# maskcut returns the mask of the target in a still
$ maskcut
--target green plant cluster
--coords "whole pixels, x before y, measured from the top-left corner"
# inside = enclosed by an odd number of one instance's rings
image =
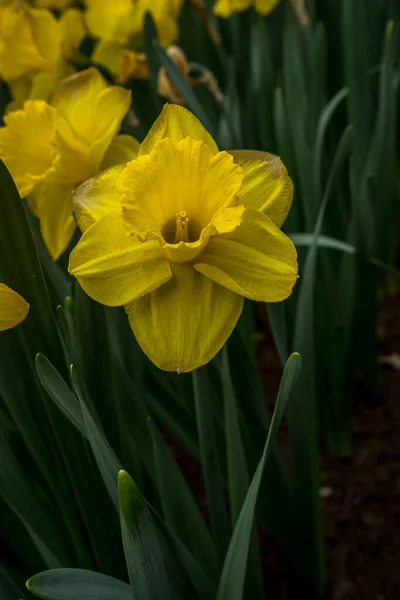
[[[187,105],[223,148],[252,148],[279,154],[295,184],[295,201],[284,228],[299,250],[300,278],[293,295],[285,303],[257,306],[248,302],[238,325],[222,352],[208,365],[190,374],[163,373],[151,364],[136,344],[123,309],[104,307],[91,300],[67,274],[65,260],[53,263],[42,244],[36,219],[22,202],[5,166],[0,165],[0,279],[30,301],[30,316],[17,328],[0,334],[0,531],[1,546],[0,593],[2,600],[41,598],[51,600],[214,600],[265,599],[258,530],[275,539],[288,564],[310,595],[323,593],[325,578],[324,543],[319,492],[319,460],[321,443],[338,456],[351,453],[350,421],[355,380],[361,377],[367,395],[379,395],[376,328],[379,293],[396,285],[400,275],[394,266],[399,212],[399,150],[396,132],[400,75],[400,6],[397,0],[309,0],[310,25],[303,27],[288,1],[265,19],[251,10],[235,14],[228,21],[212,17],[215,37],[189,2],[181,12],[179,44],[191,62],[192,72],[212,71],[224,98],[219,101],[206,84],[191,86],[158,43],[151,17],[146,18],[144,39],[152,80],[132,82],[134,119],[125,119],[124,130],[142,140],[163,106],[156,85],[159,67],[163,66]],[[257,365],[255,334],[260,310],[267,315],[284,372],[274,412],[271,416]],[[207,507],[202,512],[164,437],[167,431],[201,464]],[[274,440],[287,401],[287,433],[289,461],[284,460]],[[0,87],[3,109],[9,99],[5,83]]]

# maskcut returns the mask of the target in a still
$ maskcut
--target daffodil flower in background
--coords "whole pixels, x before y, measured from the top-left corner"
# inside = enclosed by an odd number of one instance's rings
[[[64,12],[59,20],[48,10],[41,8],[33,8],[23,2],[9,1],[0,5],[0,78],[7,82],[14,101],[12,108],[20,107],[26,99],[48,99],[58,80],[73,73],[76,69],[68,62],[79,46],[86,32],[83,19],[83,13],[76,9],[71,9]]]
[[[221,17],[226,18],[230,17],[233,13],[243,11],[253,7],[260,15],[267,15],[275,9],[279,2],[279,0],[216,0],[213,9],[215,14]]]
[[[75,214],[83,235],[71,254],[69,269],[89,296],[107,306],[125,306],[132,329],[142,349],[159,368],[179,372],[190,371],[210,361],[228,339],[242,311],[244,297],[259,301],[280,302],[289,296],[297,278],[297,256],[293,243],[280,229],[292,203],[293,185],[279,158],[268,153],[247,151],[220,152],[214,140],[190,112],[176,105],[167,105],[140,146],[138,157],[125,164],[110,169],[83,184],[74,195]]]
[[[0,283],[0,332],[14,327],[22,322],[26,317],[29,311],[29,304],[17,293],[3,283]]]
[[[146,12],[150,12],[154,21],[159,41],[162,46],[166,47],[172,44],[178,37],[178,19],[184,0],[117,0],[111,3],[107,0],[86,0],[86,24],[91,35],[99,39],[91,58],[93,62],[103,65],[113,74],[118,77],[122,73],[126,72],[127,58],[130,62],[130,75],[141,80],[149,76],[147,65],[143,65],[143,32],[144,20]]]
[[[22,110],[13,111],[5,117],[5,127],[0,128],[0,156],[12,175],[22,197],[29,196],[29,204],[40,221],[41,235],[54,261],[67,249],[76,227],[73,212],[72,196],[75,188],[100,170],[127,160],[126,155],[133,156],[139,145],[131,136],[117,135],[123,118],[130,106],[130,92],[118,86],[108,86],[98,71],[92,68],[71,76],[60,83],[50,105],[43,101],[27,101]]]

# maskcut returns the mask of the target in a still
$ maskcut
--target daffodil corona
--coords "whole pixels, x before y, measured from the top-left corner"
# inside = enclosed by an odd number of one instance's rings
[[[16,292],[3,283],[0,283],[0,332],[14,327],[22,322],[26,317],[29,311],[29,304]]]
[[[229,337],[242,311],[244,297],[265,302],[281,301],[290,295],[297,276],[296,252],[291,240],[279,230],[291,206],[293,186],[279,158],[266,153],[248,151],[220,152],[213,139],[194,116],[181,106],[167,105],[139,149],[139,156],[128,163],[110,169],[83,184],[74,195],[75,215],[84,234],[71,254],[69,269],[90,297],[108,306],[125,306],[131,326],[142,349],[160,369],[182,372],[190,371],[208,362],[220,349]]]

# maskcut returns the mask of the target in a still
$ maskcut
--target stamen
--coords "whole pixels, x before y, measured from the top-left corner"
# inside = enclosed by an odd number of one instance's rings
[[[189,242],[189,236],[188,227],[189,219],[185,210],[181,210],[180,212],[176,214],[176,223],[175,234],[174,245],[182,241],[185,242]]]

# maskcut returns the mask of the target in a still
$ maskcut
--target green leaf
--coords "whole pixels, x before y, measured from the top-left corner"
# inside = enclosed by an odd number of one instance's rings
[[[30,304],[30,310],[28,316],[18,328],[31,361],[39,350],[48,353],[56,359],[61,361],[61,350],[55,320],[31,231],[24,207],[14,183],[4,163],[0,159],[0,188],[1,192],[0,205],[0,280],[17,292]]]
[[[325,235],[319,235],[316,243],[319,248],[334,249],[350,255],[355,255],[357,251],[354,245],[348,243]],[[305,233],[291,233],[289,236],[297,247],[310,247],[314,242],[314,235]],[[370,257],[368,259],[370,263],[399,279],[400,279],[400,271],[376,258]]]
[[[283,374],[276,404],[263,453],[258,466],[252,480],[233,533],[224,564],[218,588],[217,600],[242,600],[248,555],[255,509],[263,473],[267,461],[289,397],[293,386],[297,380],[301,367],[301,360],[299,354],[295,353],[288,358]]]
[[[117,487],[117,475],[121,468],[121,464],[112,449],[104,434],[89,411],[76,370],[71,364],[71,378],[74,389],[79,401],[83,421],[87,438],[90,444],[97,464],[110,497],[116,507],[118,506]]]
[[[61,568],[42,572],[30,578],[26,584],[29,591],[36,596],[45,600],[132,600],[132,595],[130,586],[125,583],[107,575],[91,571],[79,569],[67,569]]]
[[[249,479],[241,432],[236,398],[231,375],[227,347],[222,350],[222,375],[225,421],[227,466],[228,476],[228,486],[232,526],[236,524],[238,518],[249,487]],[[257,536],[254,528],[250,546],[246,595],[254,600],[264,598],[261,565]]]
[[[194,498],[170,451],[161,435],[151,420],[148,421],[153,443],[153,448],[158,484],[158,488],[161,499],[166,525],[179,537],[199,563],[212,582],[216,580],[218,570],[216,550],[213,541]]]
[[[11,577],[6,570],[1,564],[0,566],[0,588],[2,596],[2,600],[16,600],[17,598],[21,599],[26,597],[17,584]]]
[[[230,530],[228,517],[226,509],[224,483],[221,472],[221,463],[217,441],[217,433],[211,386],[208,373],[208,366],[193,371],[193,382],[197,424],[200,448],[200,452],[206,493],[207,504],[210,516],[212,532],[219,555],[222,562],[227,549],[230,537]]]
[[[166,600],[170,598],[169,586],[160,546],[155,527],[144,497],[129,475],[121,470],[118,477],[118,486],[121,526],[125,557],[132,589],[133,598],[140,600]]]
[[[39,379],[49,396],[56,405],[80,433],[85,436],[86,435],[84,423],[79,404],[75,396],[56,369],[43,354],[36,355],[36,369]]]

